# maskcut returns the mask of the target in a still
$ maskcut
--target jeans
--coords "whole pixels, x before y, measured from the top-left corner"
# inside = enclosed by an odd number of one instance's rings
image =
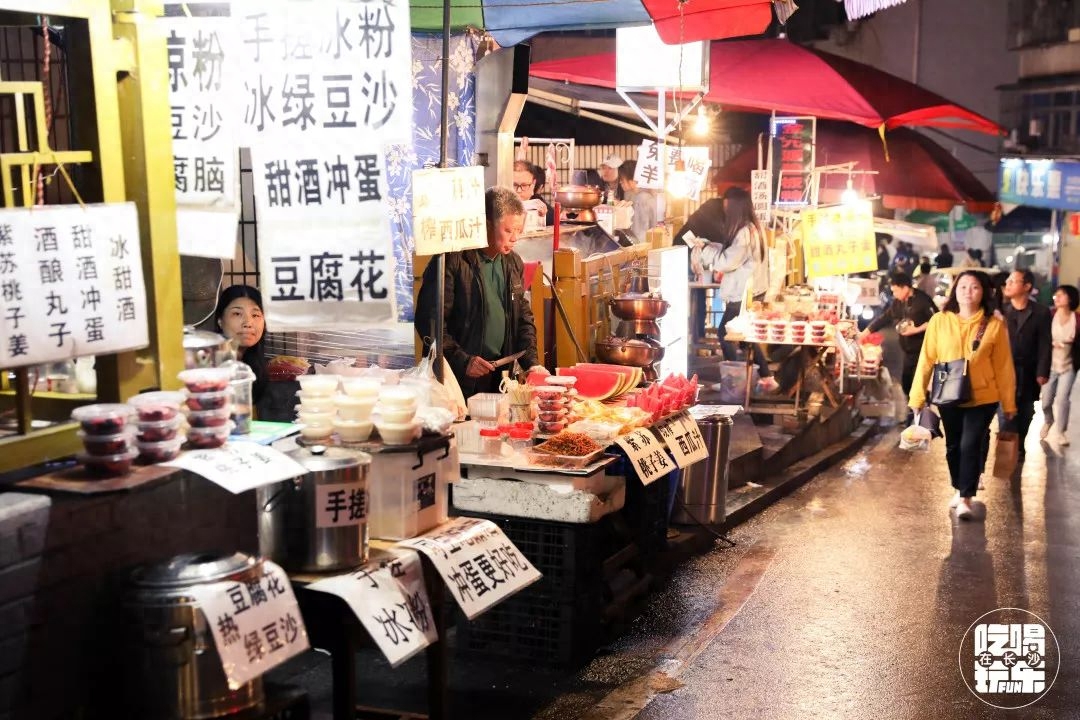
[[[1055,425],[1060,433],[1064,434],[1068,427],[1070,408],[1070,398],[1076,375],[1074,368],[1062,373],[1051,371],[1049,379],[1042,389],[1041,400],[1046,426]]]
[[[938,408],[941,418],[946,446],[946,456],[952,486],[960,493],[961,497],[974,497],[977,492],[979,477],[982,472],[984,461],[984,439],[998,406],[996,402],[972,407],[948,406]]]

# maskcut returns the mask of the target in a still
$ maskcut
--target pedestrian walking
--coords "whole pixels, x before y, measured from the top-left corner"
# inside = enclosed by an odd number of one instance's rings
[[[1080,304],[1080,290],[1071,285],[1061,285],[1055,291],[1053,297],[1054,312],[1051,324],[1051,365],[1049,379],[1042,389],[1042,401],[1044,424],[1040,432],[1040,438],[1062,445],[1068,445],[1067,431],[1069,422],[1071,392],[1080,364],[1080,344],[1077,340],[1077,330],[1080,325],[1080,315],[1076,312]]]
[[[949,247],[946,243],[940,246],[940,251],[936,258],[936,266],[940,269],[952,267],[954,260],[953,256]]]
[[[990,300],[989,280],[983,272],[965,271],[959,275],[941,312],[931,318],[927,327],[909,398],[909,408],[918,413],[927,403],[927,393],[936,364],[966,358],[970,395],[966,403],[938,407],[945,436],[947,462],[952,486],[957,491],[949,505],[961,520],[973,518],[972,500],[976,495],[983,462],[983,440],[1000,402],[1006,418],[1015,417],[1015,375],[1006,324],[994,315]]]
[[[1017,412],[1015,420],[1006,426],[999,416],[999,428],[1017,432],[1020,458],[1025,456],[1025,441],[1034,413],[1034,406],[1039,399],[1041,387],[1046,384],[1050,376],[1051,356],[1051,314],[1050,309],[1030,299],[1035,277],[1029,269],[1013,271],[1006,280],[1004,287],[1004,300],[1001,310],[1006,322],[1016,376],[1016,402]]]

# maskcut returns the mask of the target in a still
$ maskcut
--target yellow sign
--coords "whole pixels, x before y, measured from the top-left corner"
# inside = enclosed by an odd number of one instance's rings
[[[833,207],[804,210],[801,215],[804,254],[808,279],[877,270],[876,250],[871,202],[865,200]]]
[[[421,256],[485,247],[487,243],[485,212],[485,192],[482,167],[477,166],[437,168],[414,171],[412,175],[414,233],[416,245],[415,254]]]

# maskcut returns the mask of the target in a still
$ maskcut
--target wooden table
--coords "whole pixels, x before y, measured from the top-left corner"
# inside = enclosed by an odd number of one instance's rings
[[[746,364],[745,408],[749,411],[752,386],[752,372],[754,360],[752,345],[757,344],[772,346],[791,346],[800,348],[800,362],[795,386],[788,394],[794,398],[795,413],[798,414],[802,389],[807,375],[812,372],[818,377],[824,394],[833,408],[839,407],[840,402],[834,393],[828,377],[821,372],[821,362],[827,349],[838,347],[834,343],[792,342],[752,341],[745,338],[739,341],[745,350]],[[804,353],[808,351],[814,353],[809,362]],[[843,377],[843,356],[841,352],[841,377]]]

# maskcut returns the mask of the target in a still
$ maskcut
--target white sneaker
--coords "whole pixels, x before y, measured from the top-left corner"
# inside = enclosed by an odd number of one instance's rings
[[[777,392],[780,388],[779,383],[771,376],[760,379],[757,385],[758,392],[764,394],[771,394]]]
[[[971,504],[970,498],[961,498],[956,510],[956,515],[958,519],[965,520],[969,520],[973,518],[974,513]]]
[[[1053,423],[1044,423],[1040,430],[1039,436],[1041,440],[1046,440],[1050,432]]]
[[[952,498],[949,503],[949,509],[951,510],[956,508],[960,503],[962,498],[959,491],[957,491]]]

